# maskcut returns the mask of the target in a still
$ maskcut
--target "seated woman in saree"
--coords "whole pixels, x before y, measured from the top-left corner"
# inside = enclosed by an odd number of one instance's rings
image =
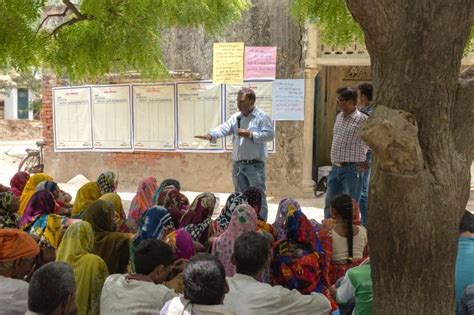
[[[114,209],[114,220],[116,227],[116,231],[122,233],[129,233],[130,231],[127,225],[126,224],[126,216],[124,211],[121,197],[116,193],[106,193],[99,198],[99,200],[104,200],[111,203]]]
[[[213,236],[218,236],[222,234],[226,230],[230,223],[232,215],[235,210],[239,205],[244,204],[248,204],[243,194],[238,192],[236,193],[232,193],[228,198],[226,202],[225,206],[222,210],[217,219],[212,222]]]
[[[169,188],[176,188],[179,192],[181,189],[181,187],[180,182],[174,179],[165,179],[165,180],[161,182],[154,194],[153,197],[153,203],[156,204],[157,204],[159,195],[164,189]]]
[[[45,243],[57,249],[60,242],[63,231],[68,222],[68,217],[54,214],[55,208],[55,202],[52,194],[46,190],[41,190],[34,193],[27,206],[19,224],[20,228],[35,237],[39,239],[41,243]]]
[[[51,181],[52,179],[53,178],[48,175],[43,173],[37,173],[39,174],[35,174],[31,175],[26,184],[24,188],[20,197],[20,205],[18,213],[19,217],[23,216],[25,210],[28,203],[33,195],[36,191],[36,187],[40,182],[45,181]]]
[[[218,257],[225,269],[225,273],[227,277],[231,277],[235,275],[236,271],[235,265],[231,262],[231,258],[235,242],[239,236],[246,232],[257,232],[257,216],[255,210],[248,205],[238,205],[234,211],[229,225],[222,235],[221,235],[214,241],[212,249],[212,254]]]
[[[256,211],[258,220],[257,223],[258,230],[260,230],[270,234],[271,235],[273,235],[273,226],[261,218],[260,213],[262,205],[262,195],[260,189],[256,187],[249,187],[243,194],[245,199],[246,199],[248,204]]]
[[[285,240],[286,238],[287,230],[286,225],[286,221],[288,217],[288,213],[296,211],[301,211],[301,208],[299,202],[293,199],[289,198],[285,198],[280,201],[275,221],[273,224],[273,234],[276,241]]]
[[[135,255],[135,248],[144,240],[154,238],[154,239],[163,240],[166,236],[170,232],[174,231],[174,225],[170,215],[167,210],[163,207],[159,206],[153,206],[144,213],[143,222],[139,229],[137,233],[133,238],[130,245],[130,260],[133,272],[135,269],[134,259]]]
[[[111,193],[116,191],[118,183],[117,176],[112,172],[108,171],[100,174],[96,182],[90,182],[83,185],[78,191],[73,205],[72,214],[73,217],[80,218],[84,210],[93,202],[99,199],[103,195],[107,193]]]
[[[189,201],[187,197],[183,194],[176,188],[172,187],[169,187],[162,190],[159,194],[156,204],[163,207],[167,209],[171,216],[174,224],[178,226],[183,216],[188,209],[189,205]]]
[[[10,183],[10,190],[16,197],[20,198],[21,195],[26,184],[30,177],[28,173],[23,171],[19,171],[11,178]]]
[[[8,228],[17,229],[19,222],[19,217],[17,213],[19,206],[19,199],[11,192],[0,192],[0,229],[4,229]]]
[[[366,229],[362,226],[355,223],[360,223],[359,216],[354,216],[354,213],[359,214],[357,203],[349,196],[344,194],[335,197],[331,203],[331,208],[332,224],[324,224],[318,233],[318,237],[324,250],[326,263],[325,274],[326,280],[330,286],[335,283],[339,278],[343,277],[348,269],[359,265],[364,259],[368,257],[368,241]]]
[[[128,234],[120,233],[115,231],[114,214],[114,210],[112,204],[104,200],[97,200],[90,204],[84,211],[82,219],[90,223],[94,232],[94,244],[92,253],[102,258],[107,265],[110,274],[121,273],[126,273],[127,268],[129,261],[129,252],[130,242]]]
[[[94,245],[94,233],[92,227],[88,222],[82,221],[77,221],[68,228],[65,233],[56,255],[56,261],[68,263],[73,268],[76,285],[76,302],[78,315],[100,315],[100,298],[103,285],[108,275],[107,267],[103,259],[91,253]]]
[[[288,211],[284,226],[286,233],[285,239],[277,241],[274,247],[273,256],[270,269],[273,285],[281,285],[289,289],[295,289],[304,294],[309,294],[312,292],[317,292],[322,293],[327,288],[324,282],[323,272],[324,264],[324,258],[321,254],[322,250],[311,225],[309,221],[302,211],[292,209]]]
[[[201,243],[203,245],[207,245],[207,242],[211,234],[211,217],[213,213],[216,202],[216,198],[214,194],[210,193],[200,193],[195,199],[189,208],[183,216],[178,226],[178,227],[183,229],[190,233],[194,241]]]
[[[42,181],[37,185],[36,190],[37,191],[42,190],[46,190],[50,192],[53,196],[55,201],[55,214],[65,215],[66,216],[70,216],[71,212],[71,208],[64,207],[63,203],[59,201],[59,196],[60,198],[61,191],[57,183],[53,181]]]
[[[148,209],[154,205],[153,200],[153,196],[158,187],[156,178],[152,177],[149,177],[139,182],[136,195],[132,199],[128,215],[127,221],[127,225],[131,232],[136,232],[139,225],[139,220],[146,211]]]

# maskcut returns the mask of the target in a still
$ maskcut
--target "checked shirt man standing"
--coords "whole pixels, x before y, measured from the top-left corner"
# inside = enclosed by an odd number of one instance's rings
[[[366,157],[368,146],[358,137],[358,131],[363,122],[368,119],[367,115],[361,112],[356,108],[357,100],[357,91],[350,87],[345,87],[337,90],[337,106],[341,111],[337,116],[333,131],[333,139],[331,149],[331,157],[332,167],[328,176],[327,189],[325,201],[324,215],[326,220],[331,217],[330,210],[330,203],[335,196],[342,193],[348,194],[358,202],[361,192],[363,173],[368,168]]]

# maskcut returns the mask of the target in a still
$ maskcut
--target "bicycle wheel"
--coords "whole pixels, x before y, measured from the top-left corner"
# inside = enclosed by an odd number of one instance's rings
[[[27,155],[22,161],[19,166],[18,170],[20,171],[24,171],[30,173],[35,173],[35,167],[40,164],[40,160],[39,155],[35,154],[31,154],[33,155]]]

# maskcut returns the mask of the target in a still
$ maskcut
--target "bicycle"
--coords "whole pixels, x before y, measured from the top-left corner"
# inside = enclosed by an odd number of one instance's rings
[[[18,171],[23,171],[27,172],[31,174],[38,173],[42,173],[44,169],[44,158],[43,151],[44,141],[37,141],[36,144],[39,149],[26,149],[27,155],[21,162],[18,167]]]

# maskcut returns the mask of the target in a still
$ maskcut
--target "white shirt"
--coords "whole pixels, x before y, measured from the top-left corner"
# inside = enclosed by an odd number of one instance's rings
[[[331,149],[331,163],[340,162],[364,162],[366,159],[366,154],[368,150],[368,146],[360,139],[358,132],[363,122],[368,119],[368,116],[356,109],[352,114],[346,117],[343,112],[339,113],[336,117],[333,132],[333,139]]]
[[[346,260],[349,254],[348,249],[347,238],[339,235],[334,229],[332,235],[333,242],[332,259],[334,261],[342,260]],[[361,226],[358,226],[359,231],[353,238],[353,259],[359,259],[363,258],[364,250],[368,242],[367,232],[365,228]]]
[[[162,310],[161,309],[160,315],[237,315],[234,311],[222,305],[207,305],[193,304],[188,300],[182,297],[177,297],[166,303]]]
[[[26,281],[0,276],[0,315],[14,315],[19,314],[24,315],[28,310],[28,287],[29,285]]]
[[[285,314],[310,314],[314,315],[323,314],[329,314],[331,310],[331,306],[329,301],[324,295],[317,293],[313,293],[310,295],[303,295],[296,290],[290,290],[280,286],[272,286],[268,284],[259,282],[252,277],[242,274],[237,273],[232,277],[227,278],[229,286],[229,293],[225,295],[224,306],[228,306],[236,310],[238,315]]]
[[[150,282],[134,280],[127,280],[126,275],[118,274],[113,274],[108,277],[105,282],[102,291],[100,305],[100,313],[117,315],[126,314],[158,314],[165,303],[178,295],[172,290],[163,285]]]

